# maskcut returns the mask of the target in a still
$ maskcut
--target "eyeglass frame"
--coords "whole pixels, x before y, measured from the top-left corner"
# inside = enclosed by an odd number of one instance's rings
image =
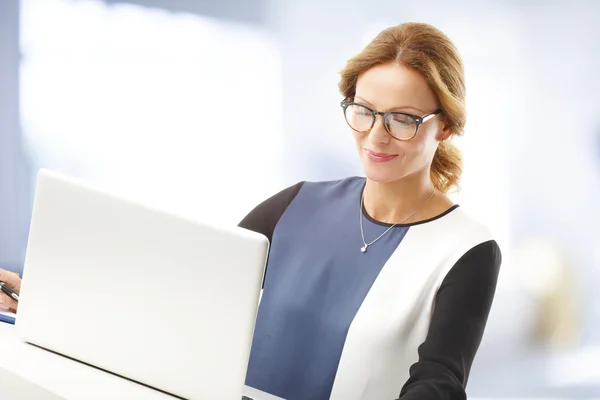
[[[409,113],[393,111],[387,112],[376,111],[369,107],[359,103],[347,101],[349,99],[345,99],[340,104],[343,110],[345,120],[350,128],[357,132],[370,132],[375,124],[378,115],[382,116],[383,125],[387,133],[394,139],[402,141],[407,141],[412,139],[417,135],[420,125],[426,122],[439,114],[443,113],[443,110],[440,108],[431,113],[421,117]],[[414,120],[416,125],[414,134],[408,138],[398,138],[391,133],[386,124],[386,120],[390,115],[394,115],[398,114],[406,116]],[[370,111],[373,116],[371,125],[367,131],[359,131],[351,126],[346,116],[346,109],[352,105],[363,107]]]

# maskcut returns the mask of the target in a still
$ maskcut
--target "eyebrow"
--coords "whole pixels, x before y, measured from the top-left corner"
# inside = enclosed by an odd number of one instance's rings
[[[395,107],[389,110],[389,111],[393,112],[394,111],[404,111],[407,109],[415,110],[418,113],[424,114],[426,113],[422,110],[412,106],[403,106],[399,107]],[[367,105],[369,106],[373,108],[374,108],[373,104],[367,100],[359,96],[354,96],[354,100],[356,101],[358,99],[363,102],[368,104]]]

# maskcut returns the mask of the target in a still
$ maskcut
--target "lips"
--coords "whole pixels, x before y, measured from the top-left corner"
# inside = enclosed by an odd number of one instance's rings
[[[381,163],[388,162],[394,159],[398,156],[397,154],[381,153],[376,152],[366,149],[365,149],[367,156],[370,160],[374,162]]]

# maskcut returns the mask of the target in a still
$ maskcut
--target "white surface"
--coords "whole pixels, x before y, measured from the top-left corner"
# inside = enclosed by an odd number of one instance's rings
[[[13,325],[0,323],[0,373],[1,391],[12,389],[11,392],[23,395],[28,391],[36,391],[48,396],[35,398],[41,400],[58,398],[71,399],[136,399],[159,400],[172,399],[172,397],[107,373],[38,348],[20,341]],[[15,375],[31,383],[29,387],[25,382],[14,380]],[[3,393],[2,398],[11,399]]]
[[[36,385],[5,369],[0,368],[0,385],[2,398],[9,400],[29,400],[33,399],[44,400],[62,400],[63,398],[52,393]]]
[[[176,398],[105,372],[36,347],[23,342],[18,338],[14,326],[6,323],[0,323],[0,390],[0,397],[4,400],[104,400],[108,399],[121,400],[168,400]],[[245,394],[256,400],[278,400],[274,397],[254,390],[250,388],[245,388]]]
[[[188,399],[238,399],[242,394],[268,244],[264,236],[235,227],[230,229],[210,226],[150,209],[85,187],[76,182],[43,171],[39,177],[35,200],[16,327],[23,340]]]

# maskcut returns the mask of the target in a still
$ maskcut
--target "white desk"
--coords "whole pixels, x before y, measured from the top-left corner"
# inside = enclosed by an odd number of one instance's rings
[[[0,397],[4,400],[104,400],[108,399],[145,400],[174,400],[174,397],[89,366],[20,341],[13,325],[0,322]],[[247,388],[245,395],[257,400],[275,400],[278,398]]]

